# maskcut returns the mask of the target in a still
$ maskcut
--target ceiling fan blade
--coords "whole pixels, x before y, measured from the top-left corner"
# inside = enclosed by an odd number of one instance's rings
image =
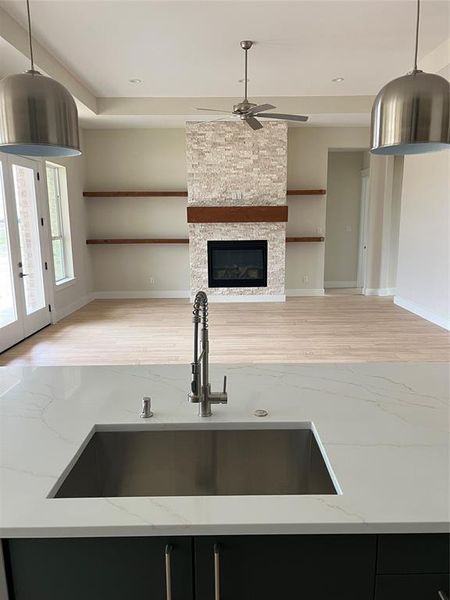
[[[262,128],[263,128],[262,124],[255,118],[251,116],[245,119],[245,120],[248,125],[254,130],[258,130]]]
[[[309,117],[308,116],[296,115],[276,113],[266,113],[262,114],[258,114],[258,117],[270,118],[277,119],[295,121],[305,122],[308,121]]]
[[[263,105],[258,105],[253,107],[249,109],[248,113],[251,114],[255,114],[264,111],[270,110],[276,108],[276,107],[270,104],[261,104]]]
[[[213,112],[224,113],[228,113],[231,111],[227,110],[222,110],[207,108],[198,107],[194,107],[195,110]]]

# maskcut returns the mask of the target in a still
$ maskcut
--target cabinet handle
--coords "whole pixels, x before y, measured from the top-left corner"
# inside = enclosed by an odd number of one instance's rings
[[[214,596],[215,600],[220,600],[220,549],[219,544],[215,543],[214,546],[214,588],[215,592]]]
[[[165,547],[165,561],[166,583],[166,600],[172,600],[172,590],[171,561],[171,557],[172,547],[169,543]]]
[[[439,600],[449,600],[449,596],[444,592],[442,591],[438,591]]]

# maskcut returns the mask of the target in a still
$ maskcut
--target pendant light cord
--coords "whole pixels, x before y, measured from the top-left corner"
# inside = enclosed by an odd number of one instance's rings
[[[419,33],[420,13],[420,0],[417,0],[417,8],[416,29],[415,47],[414,64],[414,72],[418,71],[417,67],[418,55]]]
[[[27,10],[28,25],[29,45],[30,52],[31,70],[34,71],[34,59],[32,42],[31,23],[30,4],[29,0],[26,0]]]

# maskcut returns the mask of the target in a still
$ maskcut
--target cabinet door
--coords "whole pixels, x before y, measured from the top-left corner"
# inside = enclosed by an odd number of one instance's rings
[[[376,583],[376,593],[375,600],[398,600],[402,599],[411,600],[442,600],[442,598],[449,597],[449,573],[445,574],[416,574],[394,575],[378,575]],[[439,595],[440,592],[446,595]]]
[[[170,543],[172,550],[170,554],[172,594],[173,600],[193,600],[192,553],[192,538],[178,538],[174,539],[133,537],[127,538],[18,539],[8,541],[5,552],[11,590],[11,599],[17,600],[166,600],[166,561],[165,552],[166,544]]]
[[[450,559],[450,536],[446,534],[392,534],[388,535],[380,535],[378,541],[377,574],[396,574],[443,573],[449,571]]]
[[[236,536],[195,538],[196,600],[212,600],[216,583],[220,592],[220,600],[274,600],[278,598],[310,598],[316,600],[373,600],[376,546],[375,536],[324,535],[320,536]],[[214,559],[214,543],[219,547],[216,565]],[[219,566],[219,581],[217,581],[217,566]]]

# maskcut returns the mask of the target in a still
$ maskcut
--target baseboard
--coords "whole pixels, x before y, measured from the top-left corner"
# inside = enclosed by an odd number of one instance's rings
[[[211,303],[250,303],[273,302],[285,302],[286,296],[281,294],[277,295],[272,295],[208,295],[208,301]]]
[[[356,281],[325,281],[324,283],[324,287],[327,288],[354,288],[358,287]]]
[[[52,313],[52,323],[54,324],[78,310],[93,300],[93,294],[86,294],[80,298],[76,301],[69,304],[59,309],[55,309]]]
[[[412,313],[445,329],[450,331],[450,318],[439,315],[430,311],[421,305],[408,300],[399,296],[394,296],[394,304]]]
[[[139,290],[137,291],[98,291],[93,293],[94,299],[162,299],[185,298],[190,298],[190,290]]]
[[[362,294],[368,296],[394,296],[396,289],[394,288],[363,288],[362,290]]]
[[[299,289],[287,289],[286,292],[286,296],[289,297],[312,296],[323,296],[325,292],[323,288],[311,289],[305,289],[301,288]]]

